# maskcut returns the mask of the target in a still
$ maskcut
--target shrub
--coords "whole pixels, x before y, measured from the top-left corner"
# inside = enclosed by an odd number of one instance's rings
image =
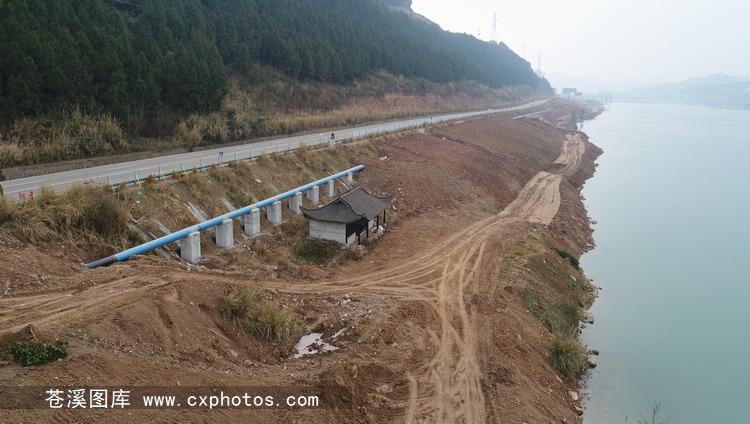
[[[580,270],[579,264],[579,260],[571,253],[565,250],[556,248],[556,252],[562,257],[568,260],[571,265],[577,270]]]
[[[83,215],[86,227],[105,238],[111,239],[124,234],[127,229],[127,216],[121,205],[110,198],[97,198],[89,205],[84,208]]]
[[[309,144],[305,144],[303,141],[296,150],[297,155],[301,157],[304,157],[310,154],[311,150],[311,148]]]
[[[283,162],[287,162],[285,156],[278,152],[273,152],[269,157],[272,162],[278,164]]]
[[[228,296],[224,304],[220,310],[221,314],[230,319],[238,328],[243,329],[242,321],[249,316],[252,316],[259,306],[259,302],[256,290],[248,286],[246,286],[236,290]]]
[[[330,241],[310,239],[305,239],[295,247],[295,254],[299,257],[316,265],[324,264],[334,258],[341,250],[340,243],[334,241]]]
[[[80,222],[80,211],[77,194],[73,193],[64,199],[50,190],[43,187],[35,201],[16,202],[5,198],[0,199],[0,232],[23,241],[33,243],[50,240],[57,235],[69,236],[73,230]]]
[[[359,250],[352,249],[348,248],[350,249],[345,249],[343,256],[344,259],[354,261],[358,261],[362,258],[362,254]]]
[[[575,326],[580,322],[581,316],[580,307],[577,301],[564,299],[557,303],[557,308],[560,312],[560,317],[565,323],[566,327],[570,327]]]
[[[67,353],[65,347],[69,343],[64,340],[57,340],[54,344],[47,341],[43,341],[37,342],[33,341],[25,342],[14,341],[9,344],[6,350],[15,359],[20,362],[23,367],[43,365],[66,357]]]
[[[571,335],[555,335],[552,344],[552,366],[569,379],[575,382],[586,370],[586,363],[587,359],[585,350],[578,340]]]
[[[270,342],[275,342],[287,344],[293,342],[302,332],[302,322],[298,315],[293,311],[269,301],[261,302],[256,290],[246,285],[236,290],[228,296],[224,304],[220,309],[221,314],[232,321],[236,328],[245,333],[249,333],[255,337]]]
[[[522,299],[527,308],[550,332],[554,334],[569,328],[577,326],[581,317],[581,308],[576,300],[563,299],[556,303],[552,304],[532,291],[529,291],[522,294]]]
[[[283,343],[287,344],[292,342],[302,333],[302,323],[299,317],[291,309],[278,306],[275,302],[264,302],[257,314],[256,319],[251,322],[251,333],[257,337],[267,341]]]
[[[270,164],[270,160],[269,156],[265,154],[262,154],[257,157],[257,163],[261,165],[262,166],[266,166]]]
[[[223,183],[228,183],[234,178],[234,174],[232,170],[225,168],[219,167],[215,164],[212,164],[208,171],[208,174],[217,181]]]
[[[300,144],[300,145],[296,150],[296,154],[299,159],[304,163],[307,164],[312,163],[311,147],[309,145],[305,144]]]
[[[200,129],[195,125],[189,127],[185,121],[181,121],[175,129],[174,139],[177,143],[182,145],[188,152],[192,152],[194,148],[198,147],[202,140],[203,136]]]
[[[259,241],[255,240],[253,240],[253,242],[251,246],[250,245],[250,250],[257,254],[259,256],[264,256],[268,253],[268,249],[267,249],[265,244]]]
[[[146,242],[139,232],[134,230],[129,230],[126,235],[127,241],[130,246],[136,246]]]
[[[246,179],[256,179],[251,166],[248,161],[243,160],[239,160],[231,164],[234,169],[237,176]]]
[[[0,144],[0,167],[4,168],[18,165],[22,161],[24,152],[23,148],[16,143],[10,143],[8,144]]]

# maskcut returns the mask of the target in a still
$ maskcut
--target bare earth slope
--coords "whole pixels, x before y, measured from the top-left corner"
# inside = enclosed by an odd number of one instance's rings
[[[38,368],[0,367],[0,386],[209,386],[213,387],[337,385],[352,387],[353,404],[350,410],[317,409],[301,410],[248,408],[147,410],[1,410],[2,422],[54,421],[59,422],[142,422],[148,420],[176,422],[309,422],[464,422],[468,423],[577,422],[569,391],[575,387],[552,369],[548,356],[550,333],[528,309],[521,292],[568,296],[570,277],[581,282],[585,278],[553,253],[552,244],[579,254],[591,244],[587,218],[577,190],[594,171],[593,159],[600,153],[582,134],[557,128],[539,120],[492,118],[442,128],[376,144],[381,160],[352,154],[351,162],[366,165],[358,181],[374,194],[396,193],[387,233],[360,260],[337,268],[316,268],[308,279],[277,272],[260,278],[254,270],[226,272],[148,256],[94,270],[83,270],[79,263],[89,259],[80,245],[61,252],[54,246],[0,246],[0,272],[5,291],[0,299],[0,333],[32,331],[37,338],[70,340],[68,359]],[[308,330],[318,332],[338,350],[293,359],[290,347],[263,343],[237,332],[218,312],[218,304],[232,288],[248,283],[263,290],[267,297],[292,307],[304,317]],[[567,278],[544,285],[553,273]],[[237,254],[248,252],[238,239]]]

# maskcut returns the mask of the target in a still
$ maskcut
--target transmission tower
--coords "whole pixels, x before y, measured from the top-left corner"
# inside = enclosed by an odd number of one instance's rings
[[[541,53],[539,53],[538,57],[536,73],[539,77],[543,77],[544,75],[541,69]]]
[[[495,12],[493,16],[492,30],[491,31],[490,41],[493,41],[497,43],[497,13]]]

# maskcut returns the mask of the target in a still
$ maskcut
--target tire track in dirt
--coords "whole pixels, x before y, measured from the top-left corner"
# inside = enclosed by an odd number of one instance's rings
[[[79,289],[28,296],[7,298],[0,299],[0,328],[4,332],[16,332],[31,324],[35,326],[41,326],[47,324],[65,322],[67,318],[85,316],[92,316],[100,312],[111,310],[121,305],[137,301],[146,293],[170,283],[159,278],[146,278],[134,276],[125,278],[102,284]]]
[[[578,134],[568,134],[563,143],[560,156],[553,163],[565,165],[555,174],[543,171],[536,174],[525,186],[513,202],[497,215],[485,218],[454,234],[434,247],[404,261],[394,266],[387,267],[354,277],[337,280],[335,284],[363,289],[369,286],[387,286],[392,282],[403,283],[420,279],[435,273],[435,266],[441,263],[445,257],[451,256],[464,249],[466,245],[471,244],[474,237],[494,227],[501,227],[511,221],[525,221],[549,224],[554,217],[560,205],[559,185],[564,176],[568,175],[577,168],[584,152],[584,145]],[[307,287],[332,289],[331,284],[308,284]]]
[[[481,387],[482,372],[478,356],[478,339],[475,319],[467,310],[464,295],[471,288],[473,278],[481,265],[487,241],[492,238],[508,236],[513,222],[522,221],[549,224],[557,212],[561,201],[559,187],[564,177],[574,172],[580,163],[585,145],[577,134],[569,134],[564,141],[560,155],[553,163],[563,165],[557,172],[539,172],[526,184],[514,201],[498,214],[481,220],[454,234],[432,248],[406,259],[398,264],[323,285],[313,285],[316,289],[326,292],[357,290],[363,293],[381,293],[385,290],[398,299],[426,302],[437,311],[440,323],[440,334],[428,330],[437,348],[434,356],[416,369],[408,370],[406,376],[409,386],[405,422],[452,422],[485,423],[484,395]]]
[[[481,386],[482,373],[477,348],[476,320],[466,307],[464,295],[471,290],[475,274],[481,266],[486,244],[490,239],[512,235],[511,224],[520,220],[548,224],[556,214],[560,204],[559,183],[577,169],[584,151],[584,144],[577,134],[570,134],[563,143],[560,155],[554,163],[564,165],[556,172],[540,172],[527,183],[513,202],[500,213],[478,221],[455,233],[433,247],[395,264],[385,264],[378,269],[350,278],[343,278],[332,282],[283,287],[282,291],[331,294],[357,290],[364,294],[384,294],[406,301],[420,301],[437,311],[440,323],[440,333],[427,329],[437,348],[433,357],[405,373],[409,388],[406,412],[407,422],[454,422],[485,423],[484,397]],[[133,276],[77,290],[0,299],[0,327],[5,331],[17,331],[27,325],[60,324],[75,317],[99,314],[139,301],[149,292],[170,283],[168,279]]]

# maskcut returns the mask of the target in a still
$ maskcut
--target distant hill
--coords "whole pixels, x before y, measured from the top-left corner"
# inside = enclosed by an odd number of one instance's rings
[[[535,75],[529,63],[510,50],[507,45],[483,42],[471,36],[446,32],[433,24],[415,19],[394,8],[410,10],[411,0],[77,0],[73,2],[42,0],[3,0],[0,5],[0,126],[25,116],[37,116],[75,106],[92,113],[108,112],[124,122],[144,122],[132,127],[147,134],[160,125],[159,118],[173,114],[217,111],[228,90],[229,77],[239,78],[245,84],[258,84],[270,68],[291,80],[345,85],[379,71],[439,83],[473,81],[491,88],[522,86],[549,92],[549,84]]]
[[[397,7],[403,7],[410,8],[412,3],[412,0],[380,0],[382,3],[390,6]]]
[[[562,72],[555,72],[546,75],[546,78],[557,92],[559,94],[563,88],[575,88],[586,95],[596,94],[598,92],[611,91],[616,85],[608,81],[602,79],[586,77],[576,77],[568,75]]]
[[[750,78],[735,77],[720,73],[701,77],[693,77],[681,82],[664,84],[628,90],[615,94],[614,99],[618,101],[645,102],[674,103],[703,104],[718,107],[750,109]]]

